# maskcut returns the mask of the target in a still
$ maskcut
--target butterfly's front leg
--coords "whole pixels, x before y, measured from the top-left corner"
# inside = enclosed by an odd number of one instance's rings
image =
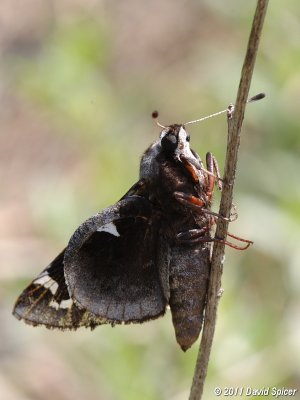
[[[207,174],[207,182],[206,193],[208,201],[211,201],[213,193],[214,187],[217,181],[218,186],[221,191],[222,187],[222,180],[221,178],[217,160],[216,159],[210,151],[206,155]]]

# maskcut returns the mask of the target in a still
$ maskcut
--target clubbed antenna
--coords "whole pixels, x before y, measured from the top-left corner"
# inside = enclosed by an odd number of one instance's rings
[[[217,116],[224,113],[227,113],[228,109],[226,109],[221,111],[220,111],[207,116],[201,118],[196,120],[190,121],[184,124],[185,125],[191,124],[203,121],[210,118]],[[266,96],[265,93],[260,93],[252,97],[247,100],[247,103],[251,103],[262,99]]]
[[[166,128],[166,127],[160,124],[157,119],[159,115],[158,111],[153,111],[152,113],[152,117],[155,121],[158,126],[164,129]]]
[[[264,93],[260,93],[252,97],[247,100],[247,103],[249,103],[260,100],[266,97],[266,94]]]

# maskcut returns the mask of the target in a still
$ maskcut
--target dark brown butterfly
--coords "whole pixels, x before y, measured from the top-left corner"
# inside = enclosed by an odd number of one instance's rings
[[[204,314],[210,268],[210,243],[215,240],[211,235],[211,228],[215,221],[216,216],[211,210],[212,195],[215,184],[221,182],[216,161],[210,152],[206,155],[206,169],[200,158],[189,146],[190,137],[186,131],[184,125],[176,124],[165,127],[159,125],[163,128],[159,139],[147,149],[141,160],[139,181],[114,205],[93,216],[82,224],[74,233],[67,246],[24,291],[17,300],[13,313],[18,318],[30,324],[62,329],[76,329],[81,326],[93,328],[102,324],[140,323],[162,316],[170,305],[177,341],[185,352],[199,336]]]

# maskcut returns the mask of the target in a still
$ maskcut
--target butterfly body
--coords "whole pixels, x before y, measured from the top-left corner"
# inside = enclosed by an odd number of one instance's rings
[[[156,318],[164,314],[169,304],[171,310],[177,341],[183,350],[188,349],[198,337],[201,329],[205,307],[210,267],[211,218],[208,213],[211,206],[212,191],[215,181],[212,155],[208,153],[210,172],[206,170],[198,155],[189,148],[189,136],[183,125],[174,124],[163,129],[159,140],[147,149],[141,160],[140,179],[117,203],[88,219],[73,234],[65,250],[28,286],[17,300],[14,310],[14,316],[30,324],[63,329],[75,329],[81,326],[94,327],[102,324],[139,323]]]

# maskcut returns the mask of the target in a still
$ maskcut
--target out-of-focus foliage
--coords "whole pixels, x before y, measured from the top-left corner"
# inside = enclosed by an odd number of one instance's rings
[[[1,46],[0,114],[1,118],[0,150],[1,176],[0,241],[0,320],[0,398],[13,400],[82,399],[187,399],[197,351],[197,344],[184,355],[176,345],[170,316],[144,325],[117,328],[101,327],[94,331],[58,332],[25,326],[10,315],[14,300],[27,283],[47,264],[66,243],[76,226],[93,213],[118,200],[137,179],[140,154],[158,135],[158,130],[149,117],[154,109],[159,109],[163,124],[187,121],[225,108],[235,98],[255,2],[176,0],[142,2],[135,0],[123,2],[82,0],[72,1],[2,0],[0,6]],[[300,387],[300,303],[300,193],[299,176],[300,44],[299,1],[270,2],[250,95],[266,90],[267,99],[246,109],[235,194],[240,219],[230,227],[231,232],[254,240],[254,246],[246,252],[227,251],[223,284],[225,291],[221,301],[216,335],[207,379],[206,398],[214,398],[213,387]],[[226,120],[221,117],[190,127],[193,148],[203,157],[208,150],[212,151],[223,165],[226,142]]]

